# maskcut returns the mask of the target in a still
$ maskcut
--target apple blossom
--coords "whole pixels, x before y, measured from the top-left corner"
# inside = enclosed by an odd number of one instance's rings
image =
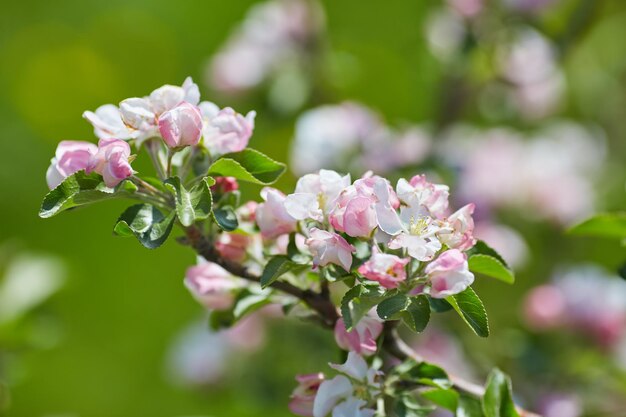
[[[425,271],[430,282],[430,295],[435,298],[443,298],[460,293],[473,283],[474,279],[474,275],[469,271],[467,259],[466,255],[457,249],[452,249],[442,253],[432,262],[426,266]]]
[[[220,255],[226,259],[236,262],[242,262],[246,257],[246,250],[251,240],[249,236],[239,233],[221,233],[215,243],[215,246]]]
[[[95,112],[87,111],[83,112],[83,117],[93,125],[95,134],[99,139],[110,138],[116,138],[124,140],[134,139],[139,136],[139,131],[129,128],[123,121],[119,108],[112,104],[106,104],[97,108]]]
[[[290,411],[298,415],[306,417],[313,417],[313,403],[318,390],[325,378],[323,373],[300,375],[296,376],[296,380],[299,384],[293,392],[291,396],[291,400],[289,406]]]
[[[335,406],[332,412],[332,417],[372,417],[376,414],[376,410],[369,408],[363,408],[368,404],[364,400],[353,397],[349,397],[349,398]]]
[[[285,203],[285,207],[288,213],[293,217],[299,220],[303,220],[309,218],[323,222],[324,214],[328,213],[343,189],[350,185],[350,174],[343,176],[334,171],[321,169],[318,173],[304,175],[298,181],[294,193],[287,196]]]
[[[349,272],[352,264],[352,253],[357,250],[338,234],[329,232],[316,228],[312,228],[309,232],[309,238],[305,241],[313,257],[313,268],[320,266],[325,266],[329,264],[334,264],[342,267]]]
[[[220,110],[215,104],[208,102],[203,102],[199,104],[201,115],[204,121],[202,136],[204,145],[216,156],[232,152],[237,152],[242,150],[246,147],[254,129],[254,120],[257,113],[253,111],[249,112],[245,117],[229,107]]]
[[[224,194],[226,193],[235,191],[239,189],[239,185],[236,178],[232,177],[215,177],[215,185],[211,186],[211,190],[220,194]]]
[[[51,164],[47,171],[46,176],[47,184],[50,189],[56,188],[67,177],[81,170],[87,170],[91,157],[98,152],[98,147],[92,143],[80,141],[61,141],[58,145],[56,150],[55,157],[51,160]]]
[[[373,252],[369,260],[367,261],[358,268],[358,272],[366,278],[373,281],[377,281],[382,287],[389,289],[397,288],[400,283],[406,280],[406,265],[411,261],[407,258],[401,258],[395,255],[390,254],[380,253],[377,249],[373,249]]]
[[[432,216],[436,218],[440,218],[444,216],[448,208],[449,186],[441,184],[433,184],[427,181],[424,175],[415,175],[409,182],[403,178],[398,181],[396,189],[398,197],[401,201],[409,206],[424,206]]]
[[[283,234],[287,234],[296,230],[296,225],[297,221],[287,212],[284,206],[285,196],[279,190],[267,187],[262,190],[261,195],[265,201],[256,207],[255,215],[255,219],[263,237],[267,239],[273,239]]]
[[[353,391],[353,385],[347,377],[343,375],[338,375],[331,379],[323,381],[320,385],[314,399],[313,412],[313,417],[326,417],[331,411],[337,403],[351,395]]]
[[[383,326],[381,321],[372,315],[363,317],[351,331],[347,331],[343,318],[338,319],[334,329],[335,340],[340,348],[354,352],[362,355],[369,356],[373,355],[377,349],[376,341],[382,332]]]
[[[185,275],[184,283],[195,299],[209,309],[222,310],[229,308],[234,300],[234,295],[233,291],[241,286],[236,279],[220,266],[212,262],[202,262],[197,265],[188,268]]]
[[[202,134],[203,125],[202,116],[199,109],[195,106],[186,102],[182,102],[164,113],[158,118],[158,125],[161,136],[167,145],[171,148],[180,148],[186,146],[193,146],[198,143]]]
[[[445,244],[450,248],[455,248],[464,251],[469,249],[475,245],[476,240],[473,236],[474,226],[474,222],[472,216],[475,208],[475,204],[468,204],[449,216],[444,223],[446,223],[453,231],[445,230],[441,231],[438,236],[441,242]]]
[[[116,139],[100,139],[96,153],[92,155],[89,161],[89,165],[86,170],[86,173],[95,172],[103,176],[104,182],[107,187],[114,187],[124,180],[132,175],[133,171],[130,165],[129,159],[131,151],[129,144],[124,141]]]

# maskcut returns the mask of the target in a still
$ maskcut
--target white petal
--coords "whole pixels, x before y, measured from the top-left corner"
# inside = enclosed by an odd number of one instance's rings
[[[313,417],[326,417],[334,406],[342,399],[348,396],[352,393],[353,389],[352,385],[348,378],[342,375],[338,375],[331,380],[328,380],[321,383],[314,400],[313,413]]]
[[[378,200],[375,207],[378,223],[381,230],[391,235],[395,235],[399,233],[403,230],[403,227],[399,217],[395,209],[390,204],[390,196],[387,183],[383,180],[378,180],[374,185],[374,193]]]
[[[363,380],[367,377],[368,367],[367,363],[361,356],[354,352],[349,352],[348,357],[346,361],[343,365],[331,364],[330,365],[332,368],[349,376],[355,379],[359,380]]]
[[[295,193],[287,196],[284,203],[284,207],[289,215],[298,220],[303,220],[309,218],[321,221],[323,220],[322,213],[319,206],[318,200],[316,195],[308,193]]]

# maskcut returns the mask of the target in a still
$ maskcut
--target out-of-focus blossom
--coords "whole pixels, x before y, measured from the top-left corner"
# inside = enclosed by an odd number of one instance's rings
[[[363,408],[368,404],[364,400],[353,397],[351,397],[346,400],[340,403],[333,408],[332,417],[373,417],[376,413],[375,409]]]
[[[505,0],[504,3],[508,5],[511,9],[529,12],[535,12],[540,11],[546,8],[555,3],[555,0]]]
[[[543,397],[539,402],[539,407],[537,411],[544,417],[580,417],[583,413],[583,408],[578,398],[574,395],[570,394],[553,393]]]
[[[323,373],[297,375],[296,380],[299,384],[293,392],[291,396],[291,400],[289,406],[290,411],[298,415],[306,417],[313,417],[313,403],[318,390],[325,378]]]
[[[584,265],[563,270],[555,275],[550,286],[543,286],[535,289],[529,294],[524,306],[525,318],[528,324],[537,329],[553,328],[557,325],[561,325],[573,332],[592,335],[600,345],[613,348],[626,333],[626,282],[616,277],[611,276],[595,266],[588,266]]]
[[[460,293],[473,283],[474,279],[474,275],[469,271],[468,267],[467,256],[457,249],[451,249],[441,254],[432,262],[427,265],[425,271],[430,281],[430,295],[435,298],[443,298]]]
[[[466,251],[475,245],[476,241],[473,235],[474,229],[474,222],[472,217],[475,207],[474,203],[470,203],[449,216],[444,222],[453,230],[451,232],[445,231],[439,235],[439,239],[450,248],[457,249],[461,251]]]
[[[273,239],[283,234],[287,234],[296,230],[296,226],[297,220],[290,215],[286,210],[284,205],[285,197],[279,190],[267,187],[262,190],[261,195],[265,201],[257,206],[255,213],[255,219],[263,237],[267,239]]]
[[[204,121],[203,134],[203,142],[212,154],[217,155],[233,152],[238,152],[246,148],[254,128],[255,111],[250,111],[244,116],[238,113],[229,107],[220,110],[215,104],[208,102],[202,102],[199,106]]]
[[[357,250],[342,237],[335,233],[329,232],[315,228],[312,228],[309,232],[309,238],[305,241],[313,257],[313,267],[324,266],[331,264],[339,265],[349,272],[352,264],[352,253]]]
[[[482,131],[465,127],[457,127],[451,130],[438,151],[444,159],[461,170],[459,191],[463,200],[476,202],[478,209],[501,208],[513,208],[521,211],[531,218],[545,218],[566,224],[586,216],[592,212],[595,194],[593,180],[604,160],[604,142],[597,132],[572,123],[558,121],[526,137],[514,131],[506,129],[493,129]]]
[[[395,255],[380,253],[377,249],[373,249],[372,257],[358,268],[358,272],[368,279],[379,282],[379,284],[385,288],[390,289],[397,288],[400,282],[406,281],[406,265],[411,261],[407,258],[401,258]]]
[[[202,135],[203,125],[202,116],[198,107],[186,102],[181,103],[162,114],[158,120],[158,125],[160,133],[166,144],[171,148],[180,148],[186,146],[193,146],[198,143]]]
[[[521,267],[527,261],[529,254],[529,249],[523,237],[515,230],[507,226],[487,221],[481,221],[475,224],[474,237],[489,243],[489,246],[493,247],[506,261],[512,268]]]
[[[287,62],[297,61],[306,57],[324,25],[324,16],[317,2],[304,0],[272,0],[253,6],[247,14],[243,23],[235,31],[210,62],[207,73],[208,82],[216,89],[226,93],[237,93],[256,87],[272,75],[280,72]]]
[[[226,259],[236,262],[243,262],[246,257],[246,251],[251,241],[251,237],[245,234],[237,233],[225,233],[220,234],[215,243],[215,247],[219,254]]]
[[[424,175],[415,175],[409,182],[403,178],[399,180],[396,188],[398,197],[401,201],[410,206],[422,206],[427,209],[432,216],[438,218],[442,218],[445,214],[448,208],[449,186],[441,184],[433,184],[427,181]]]
[[[56,151],[55,156],[51,161],[51,164],[47,171],[46,176],[48,187],[52,189],[58,186],[67,177],[81,170],[87,170],[91,157],[98,152],[98,147],[94,144],[88,142],[78,141],[63,141],[58,144]]]
[[[360,104],[352,102],[344,102],[339,104],[321,106],[304,112],[296,122],[295,134],[291,147],[291,169],[299,175],[325,168],[333,168],[361,172],[369,169],[379,172],[386,172],[395,168],[418,164],[428,155],[431,145],[431,140],[424,130],[416,127],[411,127],[398,131],[394,131],[383,123],[380,116],[370,109]]]
[[[343,176],[334,171],[322,169],[317,174],[308,174],[301,177],[298,181],[294,193],[287,196],[285,203],[285,207],[288,213],[296,219],[301,220],[310,218],[319,221],[323,221],[324,215],[328,213],[342,190],[350,185],[350,175]]]
[[[234,290],[241,287],[241,283],[220,266],[212,262],[201,261],[198,265],[188,268],[185,275],[184,283],[195,299],[209,309],[221,310],[229,308],[234,300]]]
[[[129,161],[131,150],[128,143],[121,140],[111,138],[109,139],[100,139],[98,146],[97,152],[90,157],[89,164],[86,170],[86,173],[95,172],[103,176],[103,180],[107,187],[115,187],[122,181],[132,175],[133,171]]]
[[[457,58],[461,52],[463,43],[467,33],[467,29],[462,15],[449,8],[443,8],[437,10],[429,16],[426,22],[426,35],[430,49],[437,58],[443,61],[451,61]]]
[[[347,331],[342,317],[336,323],[334,331],[335,339],[339,347],[345,350],[349,350],[364,356],[369,356],[375,353],[377,349],[376,341],[382,332],[383,326],[380,320],[372,316],[364,316],[351,331]]]
[[[448,0],[447,2],[449,6],[453,8],[456,12],[463,16],[467,18],[472,18],[479,14],[482,10],[484,6],[483,4],[483,0]]]

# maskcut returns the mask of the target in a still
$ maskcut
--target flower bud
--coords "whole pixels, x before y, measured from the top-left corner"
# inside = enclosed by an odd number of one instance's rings
[[[211,262],[207,262],[188,268],[186,272],[184,283],[195,299],[209,309],[222,310],[229,308],[234,300],[234,296],[233,292],[238,286],[237,281],[225,270],[217,264]]]
[[[252,134],[254,127],[254,119],[257,114],[253,111],[249,112],[245,117],[235,111],[231,108],[225,108],[215,112],[215,106],[210,106],[209,103],[203,102],[201,107],[206,120],[203,133],[205,146],[213,153],[219,155],[232,152],[238,152],[245,149]]]
[[[295,414],[306,417],[313,417],[313,406],[316,395],[320,385],[324,380],[324,374],[320,373],[295,376],[296,380],[299,384],[293,392],[291,396],[291,400],[289,406],[290,411]]]
[[[377,349],[377,345],[376,340],[381,334],[383,327],[382,323],[378,319],[368,316],[364,316],[351,331],[347,332],[343,318],[340,318],[336,323],[334,331],[335,339],[339,347],[345,350],[352,351],[361,355],[369,356],[375,353]]]
[[[284,206],[285,198],[284,194],[277,190],[272,188],[267,187],[262,190],[261,194],[265,202],[258,205],[255,212],[255,218],[261,232],[262,237],[266,239],[273,239],[283,234],[287,234],[296,230],[296,225],[297,221],[291,216],[287,212]]]
[[[238,182],[237,182],[236,178],[232,177],[215,177],[215,185],[211,186],[211,190],[217,193],[223,194],[234,191],[238,190],[239,186]]]
[[[313,255],[313,267],[322,266],[333,264],[343,267],[346,271],[350,271],[352,263],[352,253],[357,250],[351,245],[340,235],[315,228],[310,230],[310,237],[306,240],[306,244]]]
[[[158,124],[160,133],[168,147],[173,148],[178,148],[186,146],[195,146],[199,141],[202,134],[203,123],[200,111],[197,107],[187,102],[182,102],[175,107],[167,111],[160,116]]]
[[[465,290],[474,280],[474,275],[469,271],[467,259],[466,255],[457,249],[452,249],[443,253],[436,259],[426,266],[425,271],[430,281],[430,295],[435,298],[444,298],[448,296],[457,294]]]
[[[122,181],[132,175],[133,171],[130,164],[129,159],[131,151],[128,143],[124,141],[116,139],[101,139],[98,144],[97,152],[90,157],[89,165],[86,170],[86,173],[95,172],[103,176],[104,182],[107,187],[115,187]]]
[[[65,178],[77,172],[88,168],[90,159],[98,150],[96,145],[88,142],[78,141],[63,141],[58,144],[56,151],[55,156],[51,161],[51,164],[47,171],[46,176],[47,183],[50,189],[57,187]]]

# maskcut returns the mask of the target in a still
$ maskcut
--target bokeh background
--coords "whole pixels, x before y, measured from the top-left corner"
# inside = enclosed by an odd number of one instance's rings
[[[626,290],[617,273],[626,257],[618,241],[567,236],[566,228],[595,211],[615,211],[626,208],[626,3],[612,0],[411,1],[364,2],[355,0],[308,2],[306,8],[265,16],[252,1],[23,1],[4,4],[0,16],[0,326],[0,403],[6,416],[285,416],[295,373],[316,372],[340,356],[330,335],[293,321],[275,320],[270,313],[253,319],[237,334],[209,334],[205,313],[181,284],[185,269],[196,261],[193,254],[172,239],[156,251],[145,250],[134,241],[113,236],[112,227],[125,203],[109,202],[43,221],[36,214],[46,191],[45,171],[60,139],[95,140],[91,126],[80,117],[83,111],[134,96],[142,96],[165,83],[178,85],[189,75],[199,84],[203,98],[245,112],[255,109],[259,115],[250,145],[302,171],[326,166],[358,175],[370,167],[393,178],[423,172],[450,183],[460,202],[477,200],[485,238],[493,237],[507,259],[517,267],[518,282],[510,287],[490,280],[476,283],[491,318],[492,336],[487,340],[476,339],[453,315],[442,315],[434,330],[414,342],[425,351],[443,352],[479,383],[495,364],[512,374],[521,402],[554,417],[622,415],[626,404]],[[551,306],[563,304],[563,294],[576,301],[561,309],[581,319],[565,324],[551,322]],[[297,177],[289,173],[277,186],[289,192]],[[548,291],[529,299],[534,287],[548,283]],[[258,200],[258,188],[247,187],[243,196]],[[271,36],[293,36],[283,44]],[[328,114],[309,112],[325,105]],[[323,141],[346,144],[337,150]]]

